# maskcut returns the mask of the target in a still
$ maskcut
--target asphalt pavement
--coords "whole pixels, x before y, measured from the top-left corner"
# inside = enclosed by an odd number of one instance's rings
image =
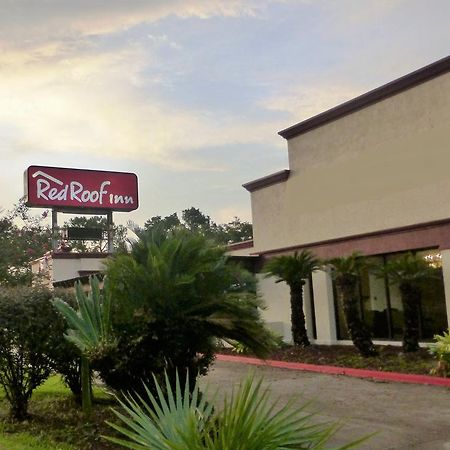
[[[450,450],[450,389],[446,387],[418,385],[387,382],[378,382],[337,375],[329,375],[260,366],[255,367],[240,363],[216,361],[209,374],[201,382],[211,394],[218,391],[218,401],[244,378],[250,370],[263,379],[264,386],[269,386],[272,398],[283,404],[294,397],[299,405],[309,402],[308,411],[318,412],[317,421],[339,421],[343,426],[332,439],[329,445],[341,445],[369,433],[378,432],[358,448],[365,449],[401,450],[406,449],[439,450]]]

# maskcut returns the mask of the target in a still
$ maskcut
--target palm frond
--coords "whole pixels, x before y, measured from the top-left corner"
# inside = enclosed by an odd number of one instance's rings
[[[263,269],[267,277],[273,276],[276,277],[276,282],[284,281],[290,285],[295,283],[299,283],[305,280],[314,272],[321,269],[322,265],[321,261],[315,257],[313,253],[307,250],[302,250],[300,253],[296,252],[292,255],[284,255],[273,258],[266,263]]]
[[[66,337],[78,347],[82,353],[87,354],[91,352],[97,351],[103,346],[111,344],[113,340],[111,320],[111,299],[108,289],[108,282],[105,280],[103,292],[100,291],[99,280],[95,277],[90,277],[90,292],[86,295],[80,282],[76,283],[76,297],[78,309],[76,310],[61,299],[57,298],[52,302],[54,306],[65,318],[69,327]]]
[[[232,449],[253,450],[323,449],[333,435],[340,427],[336,424],[318,424],[315,420],[315,415],[306,412],[307,404],[296,408],[293,400],[282,407],[270,400],[268,389],[262,389],[262,378],[255,381],[252,375],[248,376],[230,396],[225,396],[223,408],[218,413],[214,413],[212,404],[206,401],[204,395],[200,396],[197,382],[191,397],[189,394],[188,383],[182,388],[177,374],[176,389],[172,389],[168,378],[166,375],[166,395],[155,378],[156,398],[146,386],[147,399],[137,396],[126,395],[123,400],[119,400],[123,412],[117,410],[113,410],[121,425],[108,422],[110,426],[123,435],[124,439],[112,437],[105,437],[110,441],[129,449],[184,450],[228,450]],[[368,438],[365,437],[339,448],[342,450],[352,448]]]
[[[125,426],[121,426],[107,421],[110,426],[127,438],[126,440],[108,436],[104,437],[110,441],[131,449],[192,450],[204,448],[202,442],[204,433],[213,413],[213,405],[207,402],[205,396],[200,395],[197,382],[191,395],[189,388],[189,379],[187,374],[186,384],[182,388],[177,372],[175,392],[172,388],[169,377],[165,374],[165,389],[161,388],[156,378],[154,380],[157,396],[154,396],[148,387],[144,385],[148,397],[147,401],[138,395],[125,394],[123,399],[118,401],[125,414],[115,409],[112,411]]]

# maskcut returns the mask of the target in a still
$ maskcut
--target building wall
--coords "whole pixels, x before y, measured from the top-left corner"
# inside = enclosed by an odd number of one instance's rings
[[[308,243],[446,218],[450,217],[450,152],[448,147],[450,140],[450,74],[447,73],[375,104],[288,140],[290,176],[286,182],[272,185],[252,192],[252,206],[255,252]]]
[[[290,176],[286,181],[253,190],[251,194],[254,237],[254,246],[247,254],[263,254],[262,261],[281,253],[292,253],[289,247],[302,246],[309,248],[322,258],[346,255],[358,249],[367,254],[387,253],[418,248],[439,248],[443,257],[443,274],[446,293],[447,317],[450,324],[450,233],[450,72],[440,76],[288,140]],[[317,343],[329,344],[336,342],[336,323],[331,279],[328,273],[319,272],[313,275],[314,300],[317,329]],[[288,287],[283,283],[275,284],[273,280],[260,278],[259,289],[268,307],[264,316],[270,327],[281,331],[286,341],[290,341],[290,312]],[[311,331],[311,314],[305,301],[307,320]]]
[[[53,282],[57,282],[76,278],[80,276],[80,271],[99,271],[104,269],[105,258],[67,258],[61,259],[57,258],[53,259]]]

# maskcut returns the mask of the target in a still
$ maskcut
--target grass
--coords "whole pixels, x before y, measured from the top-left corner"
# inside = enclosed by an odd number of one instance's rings
[[[86,450],[97,449],[95,450],[118,449],[119,447],[104,440],[101,436],[114,434],[112,430],[105,424],[105,420],[114,421],[114,417],[109,407],[113,404],[110,396],[102,389],[94,386],[94,396],[95,400],[91,417],[86,421],[80,409],[73,401],[71,392],[61,381],[59,376],[54,376],[49,379],[33,393],[29,406],[30,419],[21,423],[11,422],[8,417],[9,406],[2,391],[0,394],[0,450],[77,450],[81,449]]]

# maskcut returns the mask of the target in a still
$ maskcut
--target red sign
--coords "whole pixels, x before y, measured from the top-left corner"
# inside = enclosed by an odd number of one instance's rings
[[[25,185],[26,205],[33,207],[58,208],[65,210],[75,210],[82,209],[120,211],[131,211],[138,208],[138,194],[137,177],[134,173],[113,172],[77,169],[36,166],[30,166],[25,173]]]

